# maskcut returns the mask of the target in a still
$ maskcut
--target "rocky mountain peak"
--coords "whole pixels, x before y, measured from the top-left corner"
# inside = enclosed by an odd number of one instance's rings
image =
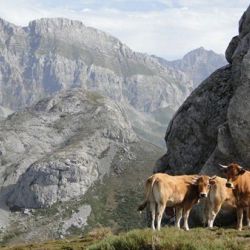
[[[224,56],[216,53],[211,50],[207,50],[203,47],[198,48],[193,50],[184,55],[182,59],[172,61],[168,61],[161,58],[156,57],[159,62],[163,65],[167,66],[171,68],[171,67],[177,71],[182,72],[186,77],[188,79],[193,82],[192,90],[194,89],[209,75],[217,69],[227,64]]]
[[[29,21],[28,27],[38,26],[43,27],[50,27],[62,29],[62,28],[67,27],[73,26],[75,28],[81,28],[86,27],[81,21],[68,19],[67,18],[63,18],[57,17],[59,18],[43,18],[31,21],[30,23]]]
[[[221,60],[225,57],[222,55],[218,54],[211,50],[207,50],[203,47],[201,47],[196,49],[195,49],[189,52],[185,55],[184,56],[182,60],[188,64],[194,64],[200,62],[204,62],[204,60],[210,60],[210,62],[216,61],[217,58],[217,60]],[[224,61],[225,63],[225,60]]]
[[[117,39],[101,31],[85,26],[82,22],[61,18],[44,18],[32,21],[27,27],[15,27],[10,35],[5,35],[0,47],[1,60],[0,71],[0,105],[15,110],[31,105],[43,97],[49,96],[59,91],[76,87],[97,91],[113,99],[126,102],[138,111],[151,112],[157,110],[163,102],[172,107],[178,106],[190,91],[189,84],[180,73],[161,65],[153,58],[145,54],[134,52]],[[178,92],[175,98],[169,98],[170,94]],[[157,95],[160,88],[163,95]],[[147,94],[149,87],[153,93]]]

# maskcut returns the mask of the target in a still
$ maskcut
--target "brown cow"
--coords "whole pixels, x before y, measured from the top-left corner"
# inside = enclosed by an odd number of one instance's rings
[[[226,185],[227,180],[224,178],[220,178],[222,177],[214,176],[216,177],[209,181],[211,186],[207,199],[205,200],[205,204],[204,219],[203,217],[204,222],[207,222],[209,228],[212,228],[216,217],[221,208],[224,209],[232,208],[236,208],[236,201],[232,189],[227,188]]]
[[[238,230],[242,230],[243,213],[244,208],[250,207],[250,172],[245,170],[239,165],[235,163],[231,163],[229,166],[225,166],[221,165],[227,178],[226,187],[232,189],[235,196],[236,201],[237,213],[237,228]]]
[[[176,210],[176,218],[175,225],[180,229],[180,222],[183,215],[184,221],[184,229],[189,231],[188,220],[189,214],[193,206],[198,202],[200,198],[206,198],[209,190],[209,181],[210,177],[206,176],[189,175],[175,176],[171,176],[167,174],[157,173],[148,178],[146,182],[145,189],[145,199],[143,203],[139,206],[138,210],[142,211],[146,206],[149,202],[152,218],[152,222],[151,226],[154,231],[155,229],[155,219],[157,224],[157,229],[160,230],[162,216],[166,207],[174,207]]]

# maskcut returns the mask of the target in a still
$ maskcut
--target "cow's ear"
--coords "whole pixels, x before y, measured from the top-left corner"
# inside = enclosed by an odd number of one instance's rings
[[[199,181],[201,177],[201,176],[198,175],[196,176],[192,179],[192,183],[191,184],[195,186],[197,186]]]
[[[215,175],[209,178],[209,183],[210,185],[214,185],[216,183],[215,180],[217,176]]]
[[[214,185],[216,183],[214,179],[210,179],[212,180],[209,180],[209,184],[212,185]]]
[[[239,172],[239,175],[241,175],[245,173],[247,171],[243,168],[241,168]]]
[[[193,180],[187,182],[187,184],[192,185],[196,185],[194,186],[198,185],[198,183],[197,179],[193,179]]]

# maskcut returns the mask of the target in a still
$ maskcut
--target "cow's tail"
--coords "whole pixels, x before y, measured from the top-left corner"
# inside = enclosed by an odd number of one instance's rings
[[[152,194],[152,190],[154,183],[156,179],[152,176],[148,178],[145,185],[145,198],[142,204],[138,206],[138,207],[137,211],[141,211],[140,212],[146,208],[144,207],[146,207],[149,200],[150,195]]]

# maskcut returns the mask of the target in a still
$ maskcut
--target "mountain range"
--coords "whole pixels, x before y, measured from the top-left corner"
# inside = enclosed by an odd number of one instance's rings
[[[183,59],[171,62],[150,55],[134,52],[127,46],[117,39],[101,31],[85,26],[83,23],[62,18],[45,19],[31,21],[27,27],[19,27],[0,18],[0,108],[6,110],[20,110],[35,103],[42,98],[52,96],[59,91],[74,88],[82,88],[96,91],[115,100],[123,103],[134,128],[139,136],[160,146],[164,146],[163,136],[166,125],[174,113],[190,93],[198,84],[199,79],[204,79],[217,68],[225,64],[225,60],[223,56],[202,48],[189,52]],[[0,112],[0,116],[9,114],[9,112]]]

